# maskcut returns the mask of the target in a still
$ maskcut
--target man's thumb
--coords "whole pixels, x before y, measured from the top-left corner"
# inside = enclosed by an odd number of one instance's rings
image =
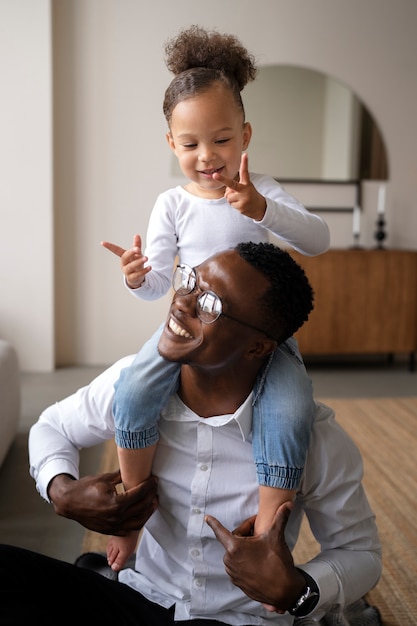
[[[271,528],[273,530],[277,533],[278,537],[284,538],[284,534],[285,530],[289,517],[294,505],[293,501],[287,501],[280,505],[275,515]]]

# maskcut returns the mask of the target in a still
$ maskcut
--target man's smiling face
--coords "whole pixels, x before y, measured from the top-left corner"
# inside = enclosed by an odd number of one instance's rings
[[[209,368],[223,367],[241,356],[249,344],[263,333],[221,315],[214,323],[208,324],[201,321],[197,315],[196,306],[197,297],[203,291],[212,291],[221,298],[224,313],[234,316],[243,322],[261,327],[261,318],[258,302],[269,286],[267,279],[257,270],[249,264],[234,250],[228,250],[212,257],[196,268],[197,288],[187,295],[175,295],[173,300],[165,327],[159,343],[159,352],[165,358],[172,361]]]

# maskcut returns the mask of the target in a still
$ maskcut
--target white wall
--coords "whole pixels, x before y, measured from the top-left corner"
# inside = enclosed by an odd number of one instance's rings
[[[21,367],[36,370],[50,370],[55,364],[54,343],[53,238],[52,186],[52,114],[50,0],[0,0],[0,337],[10,341],[17,348]]]
[[[150,210],[158,192],[181,182],[173,173],[172,162],[164,137],[166,128],[161,109],[164,90],[171,78],[163,63],[163,42],[192,22],[236,33],[255,54],[260,65],[280,63],[304,66],[330,74],[352,88],[373,114],[383,134],[388,151],[390,178],[387,192],[388,246],[417,249],[417,129],[414,118],[417,107],[417,41],[415,37],[416,1],[364,0],[264,0],[258,4],[247,0],[211,1],[209,5],[183,0],[171,4],[161,0],[145,4],[137,0],[53,0],[54,18],[55,142],[54,211],[57,231],[53,242],[50,206],[46,209],[46,174],[35,176],[32,169],[49,162],[46,95],[44,84],[50,68],[47,1],[33,0],[0,0],[3,17],[7,18],[8,41],[22,41],[20,56],[7,55],[6,70],[20,76],[30,60],[40,93],[27,100],[23,115],[17,108],[12,120],[30,139],[30,150],[36,150],[36,161],[27,157],[10,164],[7,155],[15,146],[9,133],[6,145],[0,144],[0,162],[9,169],[8,180],[27,182],[33,176],[39,185],[20,184],[7,187],[16,209],[7,211],[2,201],[2,246],[0,250],[1,270],[13,286],[0,306],[0,333],[17,345],[23,369],[38,370],[50,368],[52,320],[51,309],[56,304],[56,364],[106,364],[129,352],[135,351],[166,314],[168,298],[153,304],[138,302],[123,289],[118,261],[98,244],[104,238],[128,246],[135,232],[145,235]],[[365,188],[362,244],[373,246],[377,184],[369,184]],[[351,221],[330,219],[336,245],[351,245]],[[54,242],[56,272],[55,297],[45,288],[53,273],[49,253]],[[14,100],[19,94],[19,83],[9,86]],[[38,306],[45,322],[40,328]],[[39,207],[33,220],[33,206]],[[39,114],[38,101],[44,103]]]

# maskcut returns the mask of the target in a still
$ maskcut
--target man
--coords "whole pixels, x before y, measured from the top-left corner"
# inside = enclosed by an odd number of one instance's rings
[[[294,615],[321,615],[356,601],[376,584],[381,572],[380,546],[373,515],[361,486],[362,466],[358,449],[338,426],[330,409],[318,403],[303,480],[295,501],[279,508],[271,531],[255,538],[251,534],[258,490],[251,446],[252,389],[259,393],[271,350],[301,325],[311,309],[312,292],[304,273],[288,254],[270,244],[247,243],[214,256],[189,273],[183,289],[175,295],[159,346],[162,356],[182,363],[179,389],[162,414],[159,424],[160,440],[152,470],[158,481],[158,502],[152,478],[129,494],[116,495],[117,473],[78,479],[78,449],[113,437],[112,404],[114,382],[131,359],[122,359],[83,389],[44,412],[30,434],[31,471],[41,495],[52,501],[57,513],[76,520],[87,527],[112,534],[140,527],[149,515],[137,553],[135,568],[121,571],[118,583],[85,569],[4,545],[0,552],[0,583],[2,614],[8,623],[58,624],[63,616],[69,622],[79,619],[104,624],[161,625],[179,623],[205,625],[293,624]],[[312,529],[323,550],[313,561],[295,567],[290,552],[295,543],[303,512],[307,514]],[[61,607],[53,614],[51,605]],[[236,535],[229,531],[240,526]]]

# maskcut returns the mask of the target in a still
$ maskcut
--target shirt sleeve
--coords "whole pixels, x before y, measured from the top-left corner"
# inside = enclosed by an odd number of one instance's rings
[[[175,196],[164,193],[159,195],[151,213],[147,231],[145,255],[150,259],[152,270],[146,275],[144,283],[138,289],[131,289],[125,284],[131,293],[142,300],[149,301],[158,299],[165,295],[170,288],[174,262],[178,252],[177,237],[177,230],[175,222]]]
[[[310,212],[297,200],[283,189],[275,179],[269,176],[251,173],[251,180],[258,191],[265,197],[267,206],[265,214],[261,221],[252,221],[260,230],[271,233],[300,253],[311,256],[325,252],[330,244],[330,234],[326,222],[319,216]],[[145,255],[149,258],[152,269],[146,276],[143,284],[138,289],[129,289],[125,280],[125,285],[134,296],[146,301],[155,300],[165,295],[170,288],[174,261],[179,252],[179,245],[183,246],[177,222],[179,217],[177,204],[179,200],[178,194],[174,189],[159,195],[152,210],[147,231]],[[221,228],[221,223],[205,222],[199,224],[201,233],[194,222],[195,235],[197,239],[203,235],[204,241],[207,230]],[[206,258],[215,252],[213,250],[206,250]],[[201,249],[205,249],[205,243],[201,243]],[[226,247],[232,245],[228,242]]]
[[[30,474],[36,483],[36,487],[41,496],[49,502],[47,491],[48,486],[53,477],[64,473],[79,479],[79,449],[87,447],[91,447],[113,437],[114,429],[112,410],[114,391],[114,383],[118,380],[121,369],[129,365],[135,357],[131,356],[120,360],[97,377],[89,384],[63,400],[47,408],[31,428],[29,435],[29,452]]]
[[[267,229],[296,250],[305,255],[312,256],[324,253],[330,245],[330,233],[327,223],[318,215],[310,212],[297,200],[283,189],[281,185],[270,176],[251,174],[251,179],[259,192],[265,197],[267,206],[264,218],[257,223]]]
[[[319,618],[329,611],[339,611],[363,596],[377,584],[381,574],[381,548],[374,516],[362,485],[363,467],[361,455],[355,444],[335,420],[333,412],[330,408],[318,403],[318,419],[314,425],[306,465],[298,506],[304,507],[312,532],[322,548],[320,553],[308,563],[297,565],[315,580],[320,590],[320,600],[313,612],[315,618]],[[317,485],[317,473],[313,469],[313,465],[320,467],[320,481]]]

